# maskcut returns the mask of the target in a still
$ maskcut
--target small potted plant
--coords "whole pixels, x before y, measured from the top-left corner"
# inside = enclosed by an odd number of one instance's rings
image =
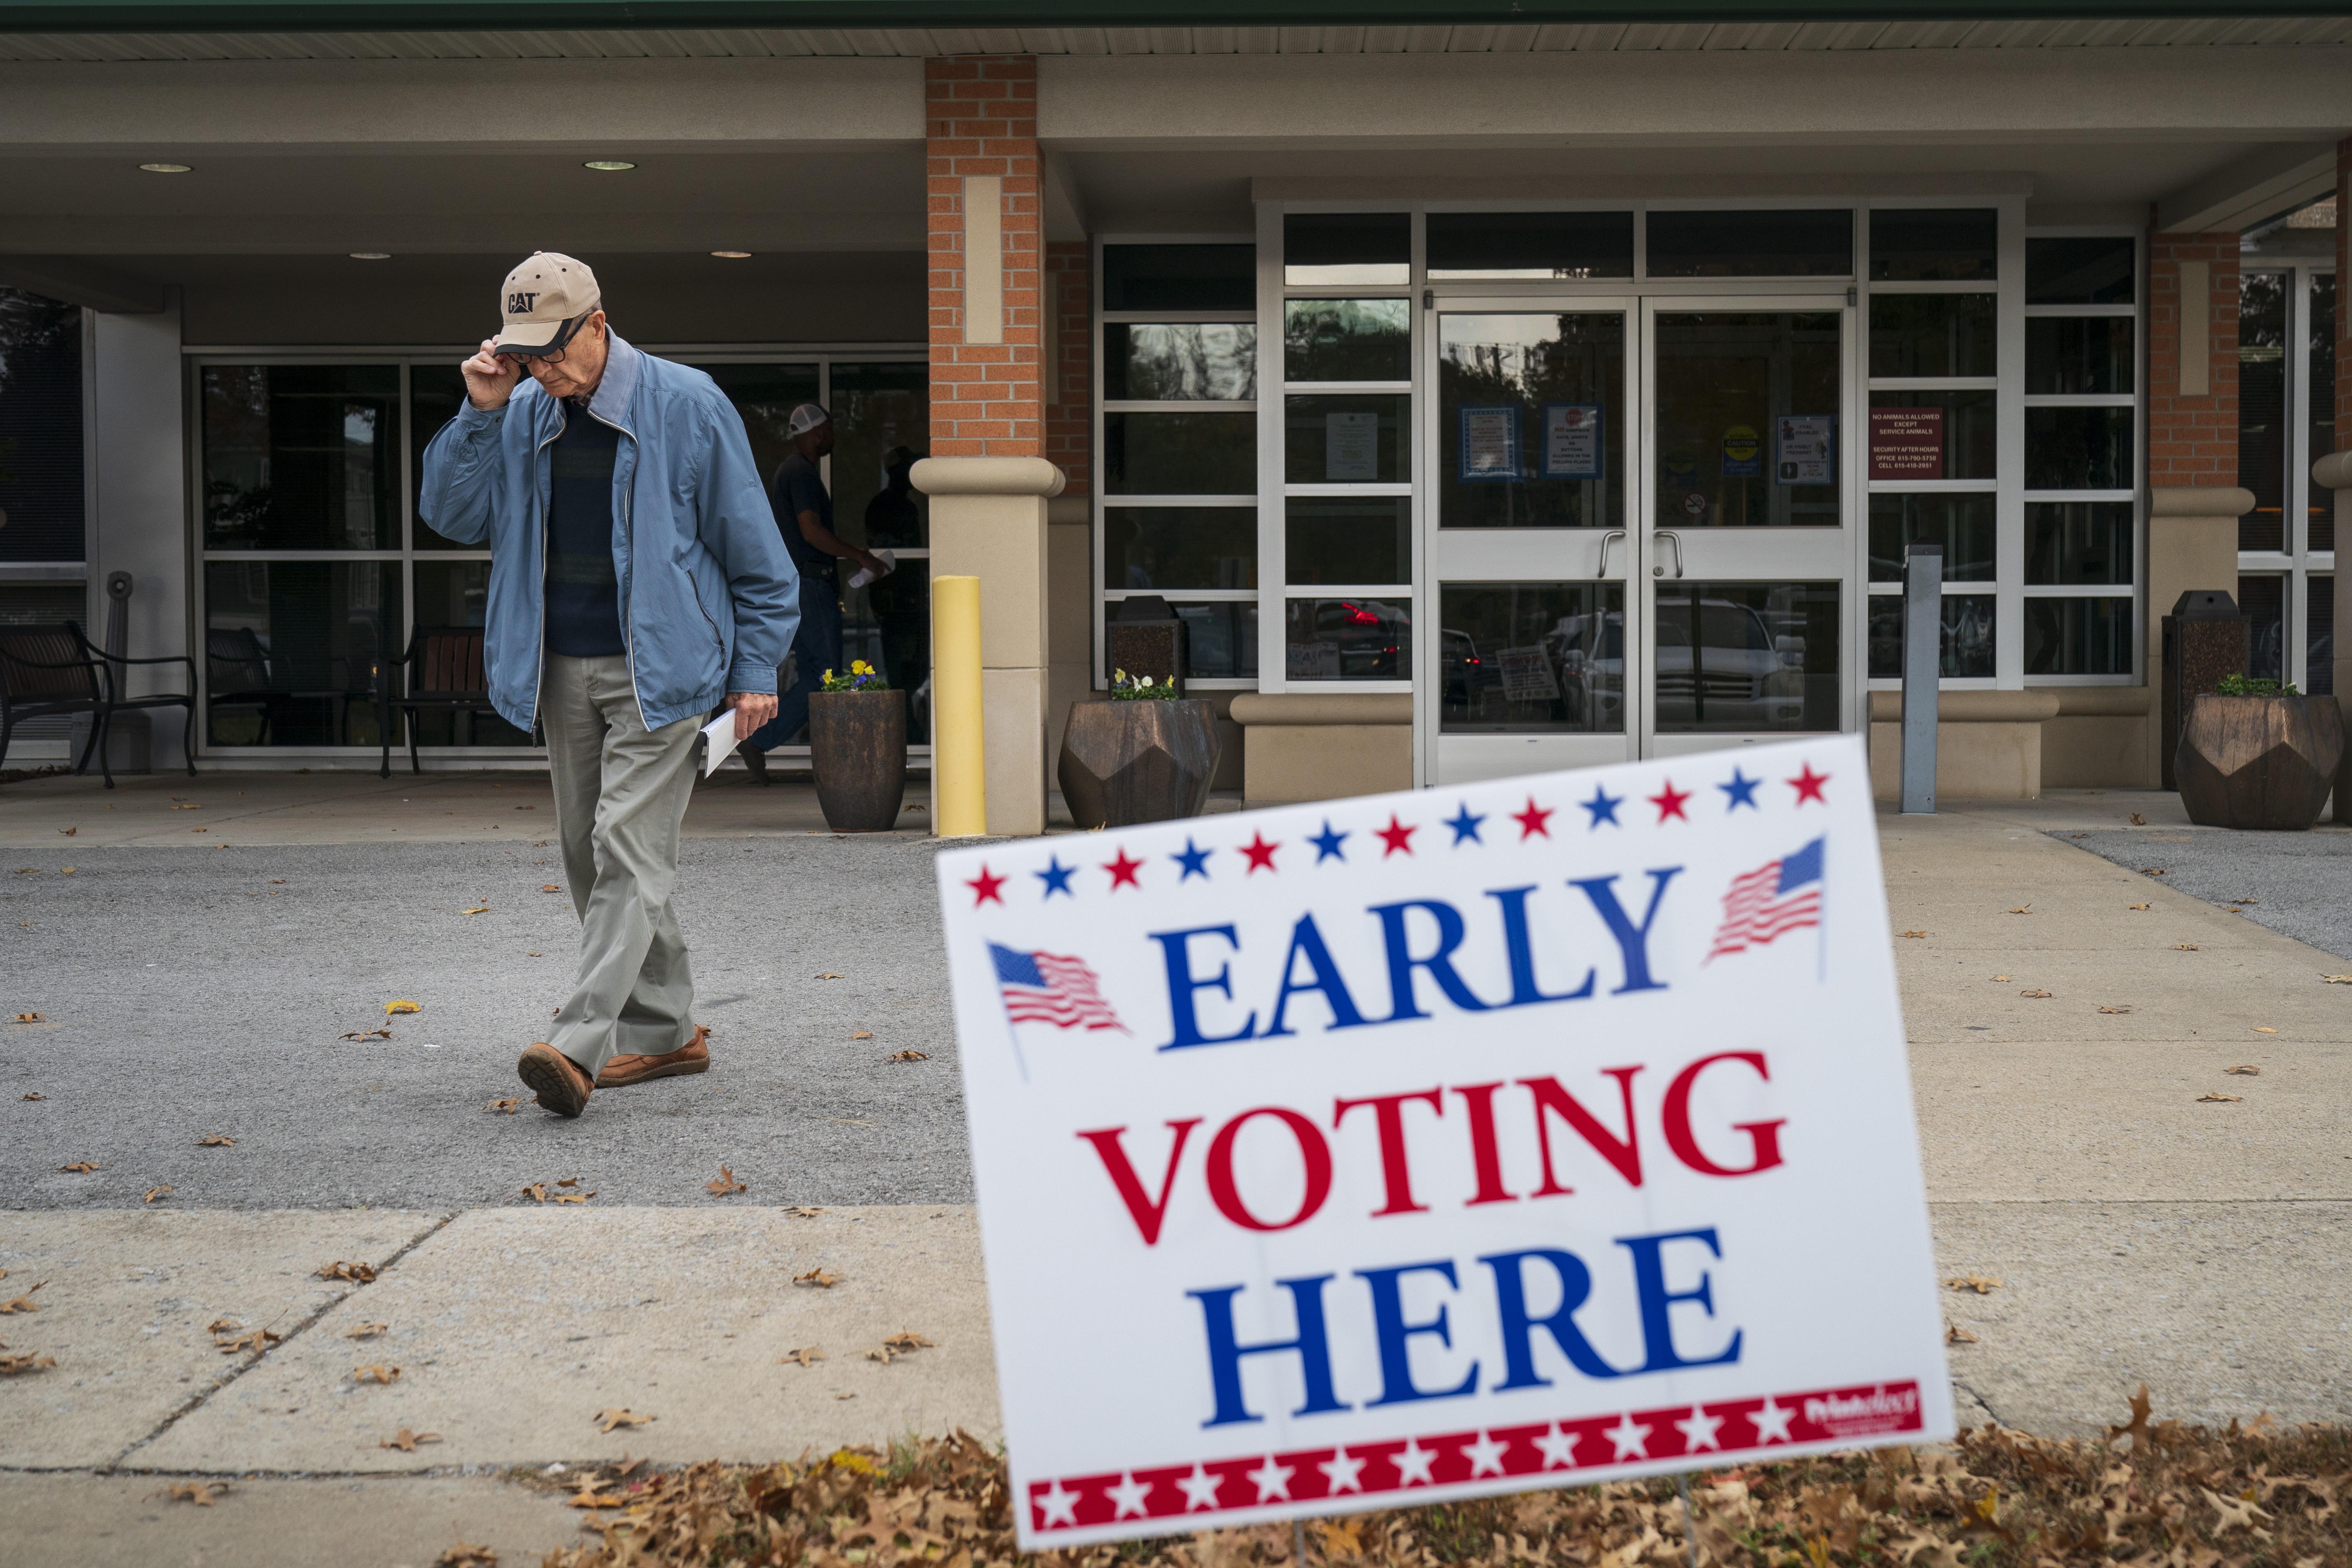
[[[846,674],[825,670],[821,691],[810,697],[809,728],[812,759],[820,805],[829,827],[837,832],[881,832],[894,827],[903,802],[906,776],[908,710],[905,692],[892,689],[883,676],[862,659],[854,661]]]
[[[2217,693],[2195,695],[2182,726],[2174,761],[2179,790],[2190,820],[2200,825],[2250,829],[2304,830],[2314,826],[2329,795],[2345,742],[2342,716],[2333,699],[2311,699],[2277,681],[2238,674],[2222,678]]]
[[[1057,765],[1057,778],[1075,825],[1083,828],[1116,826],[1197,816],[1203,809],[1221,749],[1213,703],[1183,697],[1174,681],[1114,670],[1108,701],[1081,701],[1072,706]]]

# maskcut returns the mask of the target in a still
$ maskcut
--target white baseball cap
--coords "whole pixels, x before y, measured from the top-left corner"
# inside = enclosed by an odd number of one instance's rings
[[[787,432],[789,436],[797,436],[818,427],[831,421],[831,415],[818,404],[803,403],[795,407],[788,416]]]
[[[601,308],[601,291],[591,268],[567,254],[537,251],[508,274],[501,289],[502,329],[495,341],[494,352],[532,358],[560,349],[568,338],[566,324]]]

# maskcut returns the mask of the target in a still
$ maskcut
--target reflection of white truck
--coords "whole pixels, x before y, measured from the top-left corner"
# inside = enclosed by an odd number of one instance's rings
[[[1698,636],[1694,644],[1691,603],[1666,599],[1658,605],[1654,661],[1658,723],[1664,728],[1787,730],[1803,727],[1804,639],[1773,634],[1763,616],[1748,606],[1720,598],[1698,601]],[[1554,636],[1566,644],[1561,668],[1571,687],[1592,704],[1594,727],[1605,731],[1622,727],[1623,714],[1622,616],[1610,612],[1595,645],[1588,617],[1564,617]]]

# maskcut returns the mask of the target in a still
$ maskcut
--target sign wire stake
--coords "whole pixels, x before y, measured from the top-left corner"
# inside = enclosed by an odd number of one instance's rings
[[[1685,1536],[1687,1568],[1698,1568],[1698,1554],[1689,1487],[1686,1472],[1677,1472],[1676,1479]]]
[[[1293,1518],[1293,1530],[1294,1563],[1299,1568],[1305,1568],[1306,1559],[1306,1550],[1302,1519]]]

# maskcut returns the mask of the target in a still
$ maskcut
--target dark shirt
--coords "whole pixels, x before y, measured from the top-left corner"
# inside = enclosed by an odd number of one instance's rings
[[[589,415],[583,404],[566,400],[564,429],[552,445],[547,569],[545,584],[545,641],[551,652],[573,658],[625,653],[613,552],[613,481],[619,431]]]
[[[798,521],[800,512],[814,511],[827,532],[834,529],[833,504],[815,463],[795,450],[778,467],[772,480],[772,507],[782,535],[797,570],[804,576],[815,572],[832,573],[835,558],[806,541]]]

